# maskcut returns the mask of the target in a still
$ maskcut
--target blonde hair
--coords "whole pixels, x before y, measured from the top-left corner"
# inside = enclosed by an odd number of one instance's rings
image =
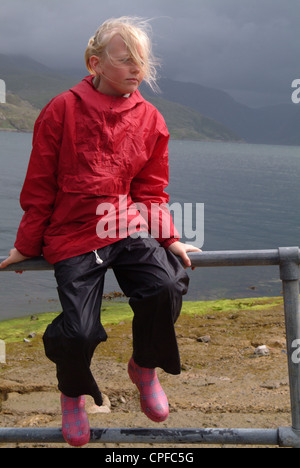
[[[121,36],[133,61],[143,70],[145,74],[144,79],[155,92],[159,89],[156,82],[157,78],[157,71],[156,67],[159,65],[159,61],[153,56],[150,38],[151,27],[147,21],[139,18],[129,17],[122,17],[118,18],[112,18],[107,20],[99,27],[94,36],[90,38],[85,54],[85,61],[87,69],[92,74],[96,74],[90,65],[90,59],[94,54],[100,58],[105,54],[108,55],[107,50],[107,46],[112,38],[117,34]]]

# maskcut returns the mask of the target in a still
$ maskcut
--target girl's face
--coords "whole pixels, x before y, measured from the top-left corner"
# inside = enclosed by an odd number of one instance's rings
[[[104,94],[115,96],[122,96],[126,94],[133,93],[140,85],[144,77],[144,72],[131,58],[127,48],[121,36],[116,34],[107,45],[107,53],[102,59],[96,56],[92,56],[90,59],[90,64],[95,72],[100,78],[100,83],[97,89]]]

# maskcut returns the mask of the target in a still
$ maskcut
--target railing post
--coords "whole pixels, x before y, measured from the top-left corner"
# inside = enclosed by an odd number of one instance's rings
[[[298,351],[300,344],[300,314],[299,291],[299,247],[284,247],[286,248],[279,248],[280,278],[282,279],[284,303],[286,334],[288,363],[290,390],[292,424],[292,428],[298,436],[299,444],[296,445],[300,448],[300,350]]]

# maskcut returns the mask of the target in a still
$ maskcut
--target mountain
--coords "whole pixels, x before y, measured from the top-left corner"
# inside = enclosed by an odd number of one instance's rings
[[[166,99],[191,108],[202,114],[215,120],[223,124],[237,134],[247,142],[252,143],[273,144],[300,145],[300,105],[290,104],[265,107],[254,109],[239,103],[226,93],[222,91],[192,83],[179,82],[168,79],[161,79],[159,85],[161,92],[161,96]]]
[[[212,141],[245,141],[249,143],[300,145],[300,104],[280,105],[254,109],[237,102],[226,92],[193,83],[180,82],[168,79],[160,79],[159,84],[161,91],[158,95],[151,92],[148,86],[142,85],[140,89],[143,95],[159,109],[164,116],[172,138],[190,139]],[[41,109],[51,98],[75,85],[84,76],[85,72],[77,72],[72,75],[65,72],[58,72],[27,57],[21,56],[7,56],[0,53],[0,78],[5,80],[8,91],[20,96],[22,100],[27,101],[36,108]]]
[[[170,134],[173,139],[191,140],[210,141],[235,141],[240,142],[241,138],[234,132],[222,124],[210,118],[204,116],[192,108],[169,101],[160,97],[155,97],[147,95],[147,93],[141,90],[143,97],[154,105],[161,113],[163,115],[169,130]]]
[[[66,74],[58,73],[51,69],[27,57],[21,56],[7,56],[0,53],[0,77],[5,80],[7,89],[11,91],[38,108],[42,108],[53,97],[75,85],[83,77],[77,73],[74,78]],[[240,141],[240,137],[233,132],[224,125],[217,122],[210,118],[206,118],[197,111],[186,106],[178,104],[156,96],[148,96],[143,93],[147,99],[155,105],[161,112],[164,116],[172,138],[212,141]]]
[[[19,96],[11,94],[7,94],[6,104],[0,104],[0,130],[10,130],[28,132],[32,131],[35,122],[39,114],[39,110],[37,109],[28,102],[22,100]]]
[[[0,53],[0,76],[6,83],[7,90],[19,96],[24,100],[28,101],[34,106],[40,109],[53,97],[75,85],[78,80],[57,72],[35,61],[28,57],[22,56],[8,56]]]

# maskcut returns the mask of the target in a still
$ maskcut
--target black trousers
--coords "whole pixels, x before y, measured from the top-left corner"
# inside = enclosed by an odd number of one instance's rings
[[[98,344],[108,338],[101,322],[100,313],[105,273],[111,267],[121,288],[129,300],[133,313],[132,329],[133,333],[133,357],[136,363],[142,367],[152,368],[159,367],[171,374],[180,374],[180,359],[175,332],[174,325],[181,312],[182,297],[187,291],[189,279],[182,265],[174,255],[160,246],[156,240],[150,237],[133,239],[128,237],[97,251],[103,263],[97,263],[95,251],[58,262],[54,266],[59,296],[63,311],[46,329],[43,338],[47,358],[56,363],[58,386],[61,392],[70,397],[76,397],[80,395],[91,395],[97,405],[102,405],[102,396],[90,369],[91,359]]]

